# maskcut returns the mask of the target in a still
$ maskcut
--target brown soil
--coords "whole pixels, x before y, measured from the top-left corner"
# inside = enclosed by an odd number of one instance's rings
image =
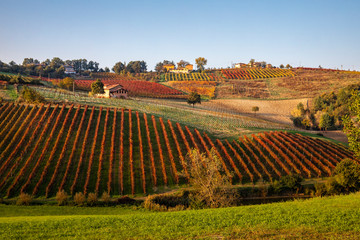
[[[297,104],[301,102],[306,106],[308,98],[302,98],[304,99],[280,100],[260,100],[238,99],[221,99],[213,100],[209,102],[204,104],[214,105],[222,108],[240,113],[243,113],[260,118],[284,124],[292,125],[292,121],[290,120],[291,114],[290,115],[292,109],[296,108]],[[258,106],[259,110],[256,114],[252,111],[252,107]]]

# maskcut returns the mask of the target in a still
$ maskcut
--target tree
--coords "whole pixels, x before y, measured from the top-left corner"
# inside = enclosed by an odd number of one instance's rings
[[[130,61],[126,66],[126,70],[131,73],[142,73],[146,72],[147,68],[147,65],[145,61]]]
[[[200,57],[196,59],[195,60],[198,70],[202,71],[204,70],[204,66],[207,65],[207,59],[203,58],[204,57]]]
[[[333,127],[334,125],[334,118],[327,113],[324,113],[321,117],[320,119],[319,126],[321,129],[325,129],[325,131],[328,129]]]
[[[74,83],[74,79],[69,77],[65,77],[67,78],[62,79],[59,84],[59,87],[64,89],[71,90],[71,87],[72,89]]]
[[[96,81],[91,84],[91,93],[94,94],[103,94],[104,92],[104,84],[100,81],[102,80],[98,79]]]
[[[178,67],[179,68],[183,68],[191,63],[188,62],[183,60],[181,60],[177,63]]]
[[[50,65],[55,69],[60,67],[65,64],[64,63],[60,58],[56,57],[55,57],[51,60]]]
[[[34,59],[32,58],[24,58],[22,65],[25,66],[31,64],[33,64],[34,63]]]
[[[113,71],[118,74],[120,74],[122,70],[123,71],[125,69],[125,65],[121,62],[118,62],[113,66],[112,71]],[[106,67],[105,70],[106,72]]]
[[[191,103],[193,106],[193,108],[196,103],[202,104],[201,103],[201,96],[196,92],[192,92],[188,97],[187,102],[190,106]]]
[[[104,71],[106,72],[110,72],[110,69],[107,67],[105,67]]]
[[[333,174],[335,179],[337,183],[343,187],[346,193],[347,192],[358,191],[360,188],[360,166],[355,160],[349,159],[345,159],[338,163],[335,169]]]
[[[344,130],[344,131],[347,135],[350,149],[354,152],[354,155],[358,158],[360,158],[360,104],[360,95],[359,91],[352,91],[352,96],[349,102],[349,110],[351,111],[351,115],[347,115],[343,118]]]
[[[284,67],[284,65],[282,64],[279,66],[282,70]]]
[[[253,105],[252,110],[255,114],[256,116],[256,112],[259,111],[259,107],[258,106],[254,106]]]
[[[255,59],[250,59],[249,63],[250,63],[252,67],[255,62]]]
[[[293,67],[289,64],[287,64],[286,67],[288,69],[292,68]]]
[[[162,62],[158,62],[155,67],[155,71],[158,72],[162,72],[163,70],[163,63]]]
[[[221,162],[217,155],[215,154],[215,150],[211,149],[210,153],[210,157],[206,157],[205,153],[200,153],[199,151],[194,149],[189,152],[187,156],[187,168],[189,169],[190,177],[189,181],[192,186],[197,190],[195,194],[195,201],[205,203],[209,207],[217,207],[226,206],[231,204],[228,197],[225,193],[225,188],[231,185],[229,177],[224,173]]]

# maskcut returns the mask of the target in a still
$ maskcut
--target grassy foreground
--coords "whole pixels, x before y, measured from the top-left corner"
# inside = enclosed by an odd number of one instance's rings
[[[204,239],[216,239],[224,237],[230,239],[280,239],[284,238],[321,239],[357,239],[360,233],[360,193],[344,196],[340,196],[271,204],[217,209],[195,210],[176,212],[153,212],[125,207],[109,207],[87,208],[46,206],[35,206],[25,207],[0,205],[0,239],[6,239],[72,238],[83,239],[185,239],[189,238]]]

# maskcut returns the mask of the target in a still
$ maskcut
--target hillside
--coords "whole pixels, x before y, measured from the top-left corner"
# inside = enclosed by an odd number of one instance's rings
[[[165,78],[166,84],[180,90],[187,92],[192,91],[196,91],[210,98],[223,99],[245,98],[258,99],[285,99],[310,98],[333,91],[337,91],[342,88],[360,82],[360,72],[335,70],[329,69],[300,68],[288,70],[289,69],[225,69],[201,75],[196,75],[191,78],[184,74],[172,74]],[[216,78],[210,76],[220,76]]]
[[[0,205],[0,238],[5,239],[48,239],[70,238],[81,239],[212,239],[358,239],[360,232],[360,225],[358,220],[360,216],[360,193],[343,196],[318,198],[302,201],[298,201],[217,209],[193,210],[177,212],[153,212],[125,207],[104,207],[90,208],[46,206],[10,206]]]
[[[346,157],[352,157],[351,153],[343,146],[317,139],[284,132],[268,132],[241,138],[235,141],[220,140],[205,132],[157,117],[125,109],[70,106],[48,105],[36,106],[8,103],[0,105],[0,160],[0,191],[2,196],[15,197],[21,192],[31,193],[37,196],[54,196],[59,189],[63,189],[69,193],[109,192],[113,195],[154,193],[158,187],[173,187],[187,183],[187,175],[184,166],[185,157],[190,148],[196,148],[208,154],[209,149],[214,148],[222,162],[225,173],[231,176],[233,183],[254,183],[260,179],[270,181],[284,175],[296,173],[308,178],[330,175],[337,162]]]

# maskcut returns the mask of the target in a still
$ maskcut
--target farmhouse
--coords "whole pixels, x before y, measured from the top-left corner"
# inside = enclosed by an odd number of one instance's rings
[[[76,72],[72,66],[64,66],[65,70],[64,73],[67,74],[76,74]]]
[[[98,97],[111,98],[127,98],[128,96],[128,90],[124,89],[123,86],[122,86],[118,84],[113,84],[115,85],[108,85],[104,86],[104,94],[97,94]]]
[[[244,63],[236,63],[234,66],[234,68],[241,68],[246,67],[246,64]]]
[[[175,69],[175,65],[173,64],[165,64],[167,65],[163,65],[163,67],[166,71],[167,72],[171,71],[169,70],[174,70]]]
[[[193,65],[191,64],[186,65],[185,67],[177,68],[179,69],[174,69],[170,70],[170,72],[177,73],[190,73],[188,72],[193,71]]]

